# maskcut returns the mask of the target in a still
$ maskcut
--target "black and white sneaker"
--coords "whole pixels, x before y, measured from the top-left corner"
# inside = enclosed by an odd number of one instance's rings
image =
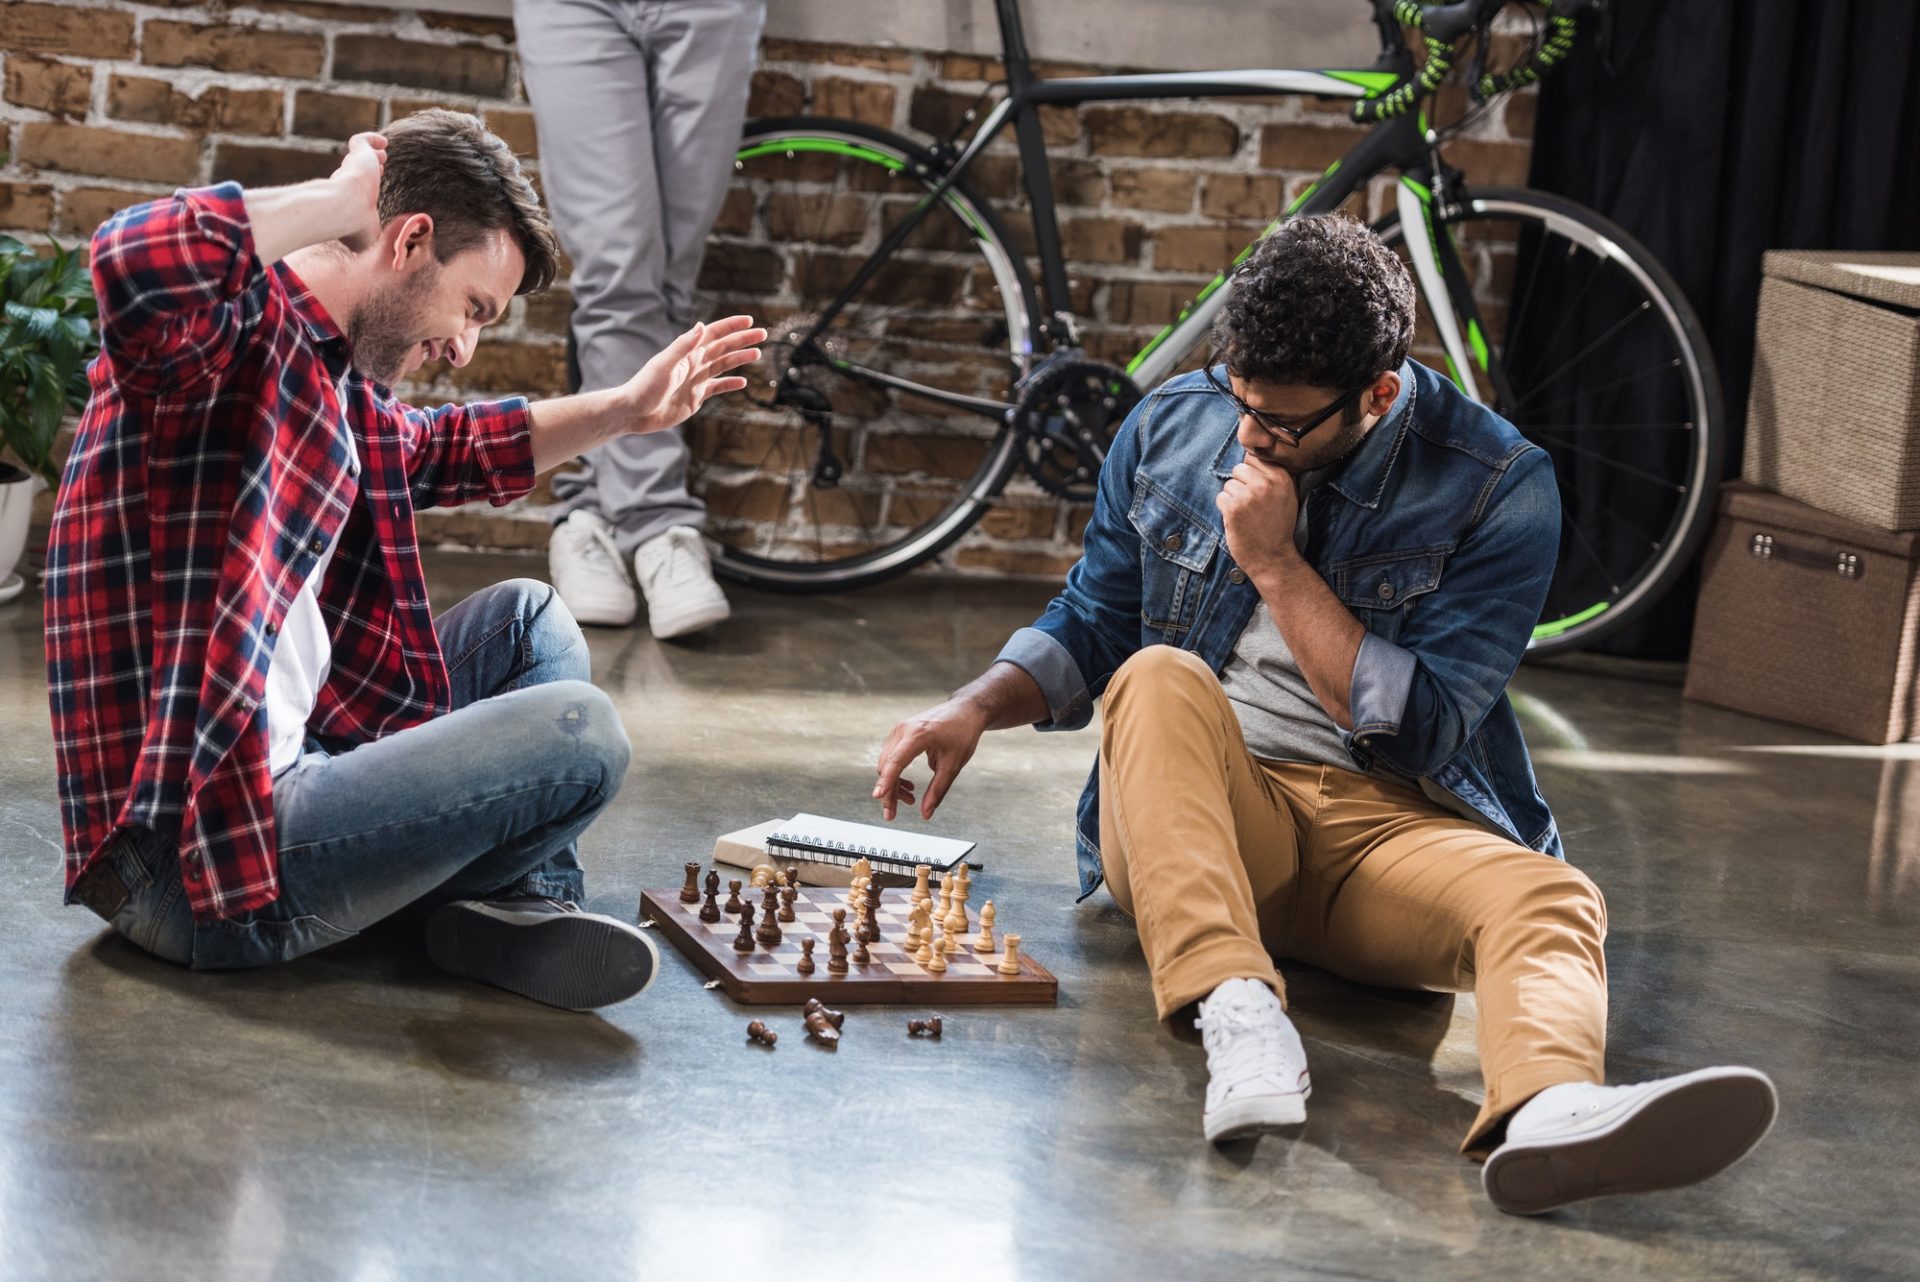
[[[488,983],[552,1006],[581,1011],[602,1007],[639,995],[650,985],[660,966],[655,943],[632,924],[554,899],[527,896],[496,900],[459,900],[437,909],[427,922],[426,941],[431,961],[447,973]]]

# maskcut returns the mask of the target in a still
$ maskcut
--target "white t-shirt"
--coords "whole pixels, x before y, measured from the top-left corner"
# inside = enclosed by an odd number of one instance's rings
[[[268,720],[270,772],[276,777],[295,764],[301,754],[310,717],[330,669],[331,639],[318,603],[318,593],[338,542],[338,531],[288,608],[268,669],[265,688]],[[350,468],[358,470],[357,453],[350,430],[345,434]]]

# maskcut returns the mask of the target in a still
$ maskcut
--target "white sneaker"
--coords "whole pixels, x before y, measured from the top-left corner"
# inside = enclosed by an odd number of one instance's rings
[[[550,578],[557,592],[578,622],[584,625],[625,626],[635,621],[638,599],[608,525],[602,517],[586,509],[576,509],[554,528],[549,547]]]
[[[1201,1003],[1197,1021],[1208,1056],[1209,1078],[1204,1117],[1206,1140],[1218,1142],[1302,1124],[1311,1087],[1303,1045],[1274,992],[1265,984],[1248,978],[1226,981]]]
[[[712,575],[710,554],[698,529],[677,525],[639,545],[634,556],[635,576],[647,601],[650,631],[663,640],[688,634],[716,625],[730,616],[730,604]]]
[[[1537,1214],[1585,1198],[1675,1188],[1701,1181],[1731,1166],[1757,1145],[1770,1129],[1777,1111],[1777,1095],[1767,1075],[1746,1067],[1714,1067],[1644,1083],[1609,1087],[1581,1082],[1547,1087],[1511,1116],[1504,1143],[1490,1155],[1483,1169],[1483,1186],[1497,1209],[1514,1214]]]

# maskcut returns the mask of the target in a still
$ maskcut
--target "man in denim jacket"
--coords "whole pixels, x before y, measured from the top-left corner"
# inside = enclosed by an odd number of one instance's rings
[[[1204,1133],[1216,1141],[1303,1123],[1310,1079],[1273,956],[1297,959],[1367,984],[1476,992],[1486,1099],[1462,1150],[1486,1158],[1485,1188],[1501,1209],[1530,1214],[1585,1197],[1690,1184],[1727,1167],[1761,1139],[1776,1112],[1772,1083],[1751,1068],[1715,1068],[1631,1086],[1602,1087],[1606,1006],[1604,901],[1590,880],[1567,865],[1505,690],[1543,607],[1559,541],[1559,506],[1550,458],[1505,421],[1408,357],[1415,295],[1404,265],[1358,222],[1335,216],[1293,221],[1264,240],[1237,275],[1208,369],[1164,383],[1129,416],[1107,459],[1083,557],[1041,619],[1013,636],[988,672],[943,704],[897,726],[882,752],[875,794],[889,819],[916,791],[900,773],[923,753],[934,772],[919,806],[929,818],[988,728],[1080,729],[1105,695],[1101,753],[1078,812],[1082,897],[1104,881],[1138,927],[1160,1017],[1177,1034],[1199,1027],[1210,1062]]]

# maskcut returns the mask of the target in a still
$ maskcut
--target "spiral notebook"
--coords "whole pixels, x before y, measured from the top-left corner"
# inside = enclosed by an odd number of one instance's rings
[[[760,862],[800,865],[802,881],[817,885],[847,884],[853,864],[864,857],[883,884],[910,884],[917,865],[925,863],[938,873],[956,869],[976,848],[976,842],[801,813],[786,820],[774,820],[719,838],[714,851],[715,861],[748,868]]]

